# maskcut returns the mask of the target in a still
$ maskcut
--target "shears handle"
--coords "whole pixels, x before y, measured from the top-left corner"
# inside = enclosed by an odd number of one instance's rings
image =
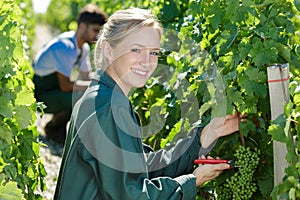
[[[229,160],[215,159],[198,159],[194,160],[194,163],[197,164],[216,164],[225,163],[229,164],[230,162]]]

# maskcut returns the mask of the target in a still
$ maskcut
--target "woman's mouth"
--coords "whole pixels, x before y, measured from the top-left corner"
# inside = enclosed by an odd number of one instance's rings
[[[140,70],[138,69],[132,68],[131,70],[136,74],[139,76],[144,76],[142,77],[146,76],[147,72],[147,71]]]

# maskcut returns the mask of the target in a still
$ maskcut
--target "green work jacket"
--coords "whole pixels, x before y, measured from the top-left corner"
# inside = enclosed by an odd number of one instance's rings
[[[142,142],[142,128],[138,116],[134,111],[129,100],[122,92],[114,80],[103,71],[99,70],[83,96],[76,104],[72,114],[57,184],[54,200],[92,200],[96,199],[101,200],[144,200],[148,199],[155,200],[164,200],[181,199],[190,200],[195,199],[196,193],[196,178],[192,173],[194,166],[193,160],[198,157],[200,146],[200,128],[195,128],[184,138],[178,140],[175,146],[157,151],[154,151]]]

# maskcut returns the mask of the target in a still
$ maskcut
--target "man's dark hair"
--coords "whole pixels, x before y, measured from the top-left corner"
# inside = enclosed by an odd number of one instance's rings
[[[94,24],[98,24],[102,26],[103,25],[107,22],[108,17],[106,13],[101,10],[100,9],[97,5],[93,4],[87,4],[86,6],[81,9],[77,20],[78,25],[79,23]]]

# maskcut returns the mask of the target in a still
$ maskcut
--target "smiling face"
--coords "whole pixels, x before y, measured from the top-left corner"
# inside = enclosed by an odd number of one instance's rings
[[[108,62],[108,66],[106,71],[117,83],[126,95],[128,94],[131,88],[136,87],[143,87],[153,72],[156,68],[158,63],[158,57],[160,45],[160,38],[158,33],[156,29],[152,28],[144,28],[139,31],[131,34],[127,36],[119,43],[116,46],[112,47],[109,46],[107,51],[106,56]]]

